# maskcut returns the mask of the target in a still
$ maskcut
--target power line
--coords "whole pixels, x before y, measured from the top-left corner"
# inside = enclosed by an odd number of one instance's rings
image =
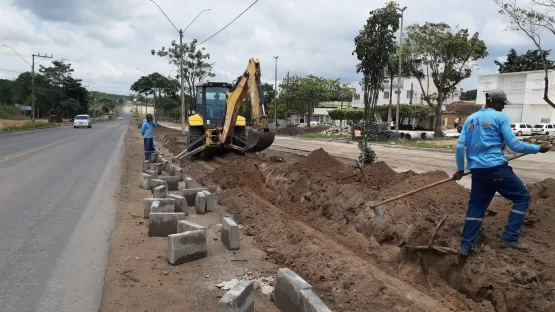
[[[259,1],[257,0],[254,1],[254,2],[241,13],[229,23],[217,32],[205,40],[198,44],[199,45],[201,45],[214,37],[218,34],[225,29],[240,17],[247,11],[256,3]]]
[[[15,73],[24,73],[22,72],[16,71],[5,69],[0,68],[0,71],[10,72]]]

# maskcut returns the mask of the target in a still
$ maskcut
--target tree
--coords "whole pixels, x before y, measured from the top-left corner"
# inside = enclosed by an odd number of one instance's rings
[[[272,103],[273,101],[276,97],[276,90],[275,90],[273,85],[268,83],[263,83],[264,101],[268,104]]]
[[[552,50],[543,50],[543,56],[539,49],[533,50],[529,50],[525,53],[518,55],[514,49],[510,49],[509,53],[507,55],[507,60],[502,63],[498,61],[493,61],[498,67],[499,73],[506,73],[526,71],[533,71],[540,70],[544,69],[544,59],[548,69],[555,69],[555,62],[547,59],[551,51]]]
[[[363,28],[355,38],[355,49],[353,52],[359,61],[356,67],[357,73],[363,73],[362,86],[364,93],[364,122],[362,134],[362,140],[358,143],[361,150],[360,160],[365,164],[374,162],[375,158],[375,154],[372,149],[368,147],[368,131],[374,120],[374,112],[379,93],[382,89],[387,67],[392,55],[395,51],[395,33],[399,28],[399,20],[400,16],[398,4],[391,0],[385,7],[370,12],[370,16]]]
[[[548,95],[549,91],[549,83],[548,72],[549,68],[546,54],[541,44],[541,31],[546,30],[555,35],[555,17],[551,15],[554,11],[555,7],[555,0],[532,0],[532,2],[545,10],[543,11],[532,8],[525,8],[515,0],[493,0],[500,8],[499,13],[509,17],[511,24],[508,30],[523,32],[534,44],[539,51],[539,55],[542,56],[543,69],[545,73],[544,82],[545,80],[543,100],[555,109],[555,103],[552,102]]]
[[[444,23],[426,23],[422,25],[415,24],[407,27],[407,37],[402,50],[402,57],[407,60],[410,72],[418,80],[424,99],[435,111],[434,135],[438,137],[442,135],[442,122],[443,115],[442,108],[444,99],[455,90],[456,86],[464,79],[469,78],[477,60],[485,58],[488,54],[485,43],[479,39],[478,33],[470,36],[467,29],[460,29],[453,31],[449,25]],[[437,89],[437,104],[433,103],[430,92],[425,90],[423,84],[424,79],[431,79]],[[431,77],[424,73],[431,72]]]
[[[153,95],[154,99],[154,114],[157,115],[157,97],[160,98],[164,95],[167,96],[174,96],[179,87],[177,80],[170,79],[156,72],[147,76],[143,76],[131,85],[130,90],[135,92],[140,93],[147,95]]]
[[[289,78],[287,83],[282,85],[282,95],[286,101],[291,103],[296,110],[301,113],[306,113],[308,118],[307,127],[310,127],[311,116],[312,116],[315,107],[320,103],[329,99],[329,91],[327,79],[311,75],[304,77],[294,76]]]
[[[14,83],[10,80],[4,79],[0,79],[0,104],[6,104],[10,105],[14,104],[13,101],[13,87]]]
[[[473,100],[475,101],[477,97],[477,89],[472,89],[474,90],[469,90],[461,93],[460,99],[463,100],[471,101]]]
[[[191,43],[183,45],[182,50],[175,40],[171,42],[171,47],[162,47],[159,51],[151,50],[151,54],[161,57],[166,59],[177,68],[180,68],[181,57],[182,53],[184,58],[183,69],[183,77],[189,93],[193,99],[196,99],[196,85],[201,82],[210,77],[215,77],[213,70],[214,63],[209,63],[210,58],[210,54],[205,52],[205,48],[203,47],[199,49],[197,47],[197,41],[195,38]],[[186,104],[186,117],[189,111]],[[176,77],[180,80],[180,74]]]

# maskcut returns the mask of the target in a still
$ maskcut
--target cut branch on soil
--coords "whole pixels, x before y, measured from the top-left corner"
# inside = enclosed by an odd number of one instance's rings
[[[437,251],[446,254],[458,254],[458,251],[452,248],[447,247],[435,246],[418,246],[410,245],[406,245],[403,247],[407,249],[420,250],[424,250]]]
[[[438,231],[444,223],[447,217],[447,213],[440,221],[433,232],[428,244],[428,247],[431,247],[434,239]]]

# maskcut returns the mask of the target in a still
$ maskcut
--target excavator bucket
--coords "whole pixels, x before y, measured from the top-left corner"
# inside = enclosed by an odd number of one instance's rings
[[[262,130],[259,131],[250,129],[247,133],[247,144],[244,149],[245,152],[250,153],[254,153],[259,152],[264,150],[273,144],[275,137],[275,132],[265,132]]]

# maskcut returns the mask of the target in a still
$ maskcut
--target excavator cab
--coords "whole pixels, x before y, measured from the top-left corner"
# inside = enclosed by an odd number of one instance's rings
[[[273,143],[276,134],[269,131],[262,85],[260,81],[260,69],[258,60],[251,57],[247,70],[237,80],[236,84],[221,82],[206,82],[196,85],[195,114],[189,117],[189,133],[187,149],[174,158],[178,159],[185,157],[198,157],[202,151],[214,148],[221,148],[234,150],[243,153],[253,153],[263,151]],[[252,127],[247,131],[246,118],[238,115],[242,101],[248,95],[251,100]]]

